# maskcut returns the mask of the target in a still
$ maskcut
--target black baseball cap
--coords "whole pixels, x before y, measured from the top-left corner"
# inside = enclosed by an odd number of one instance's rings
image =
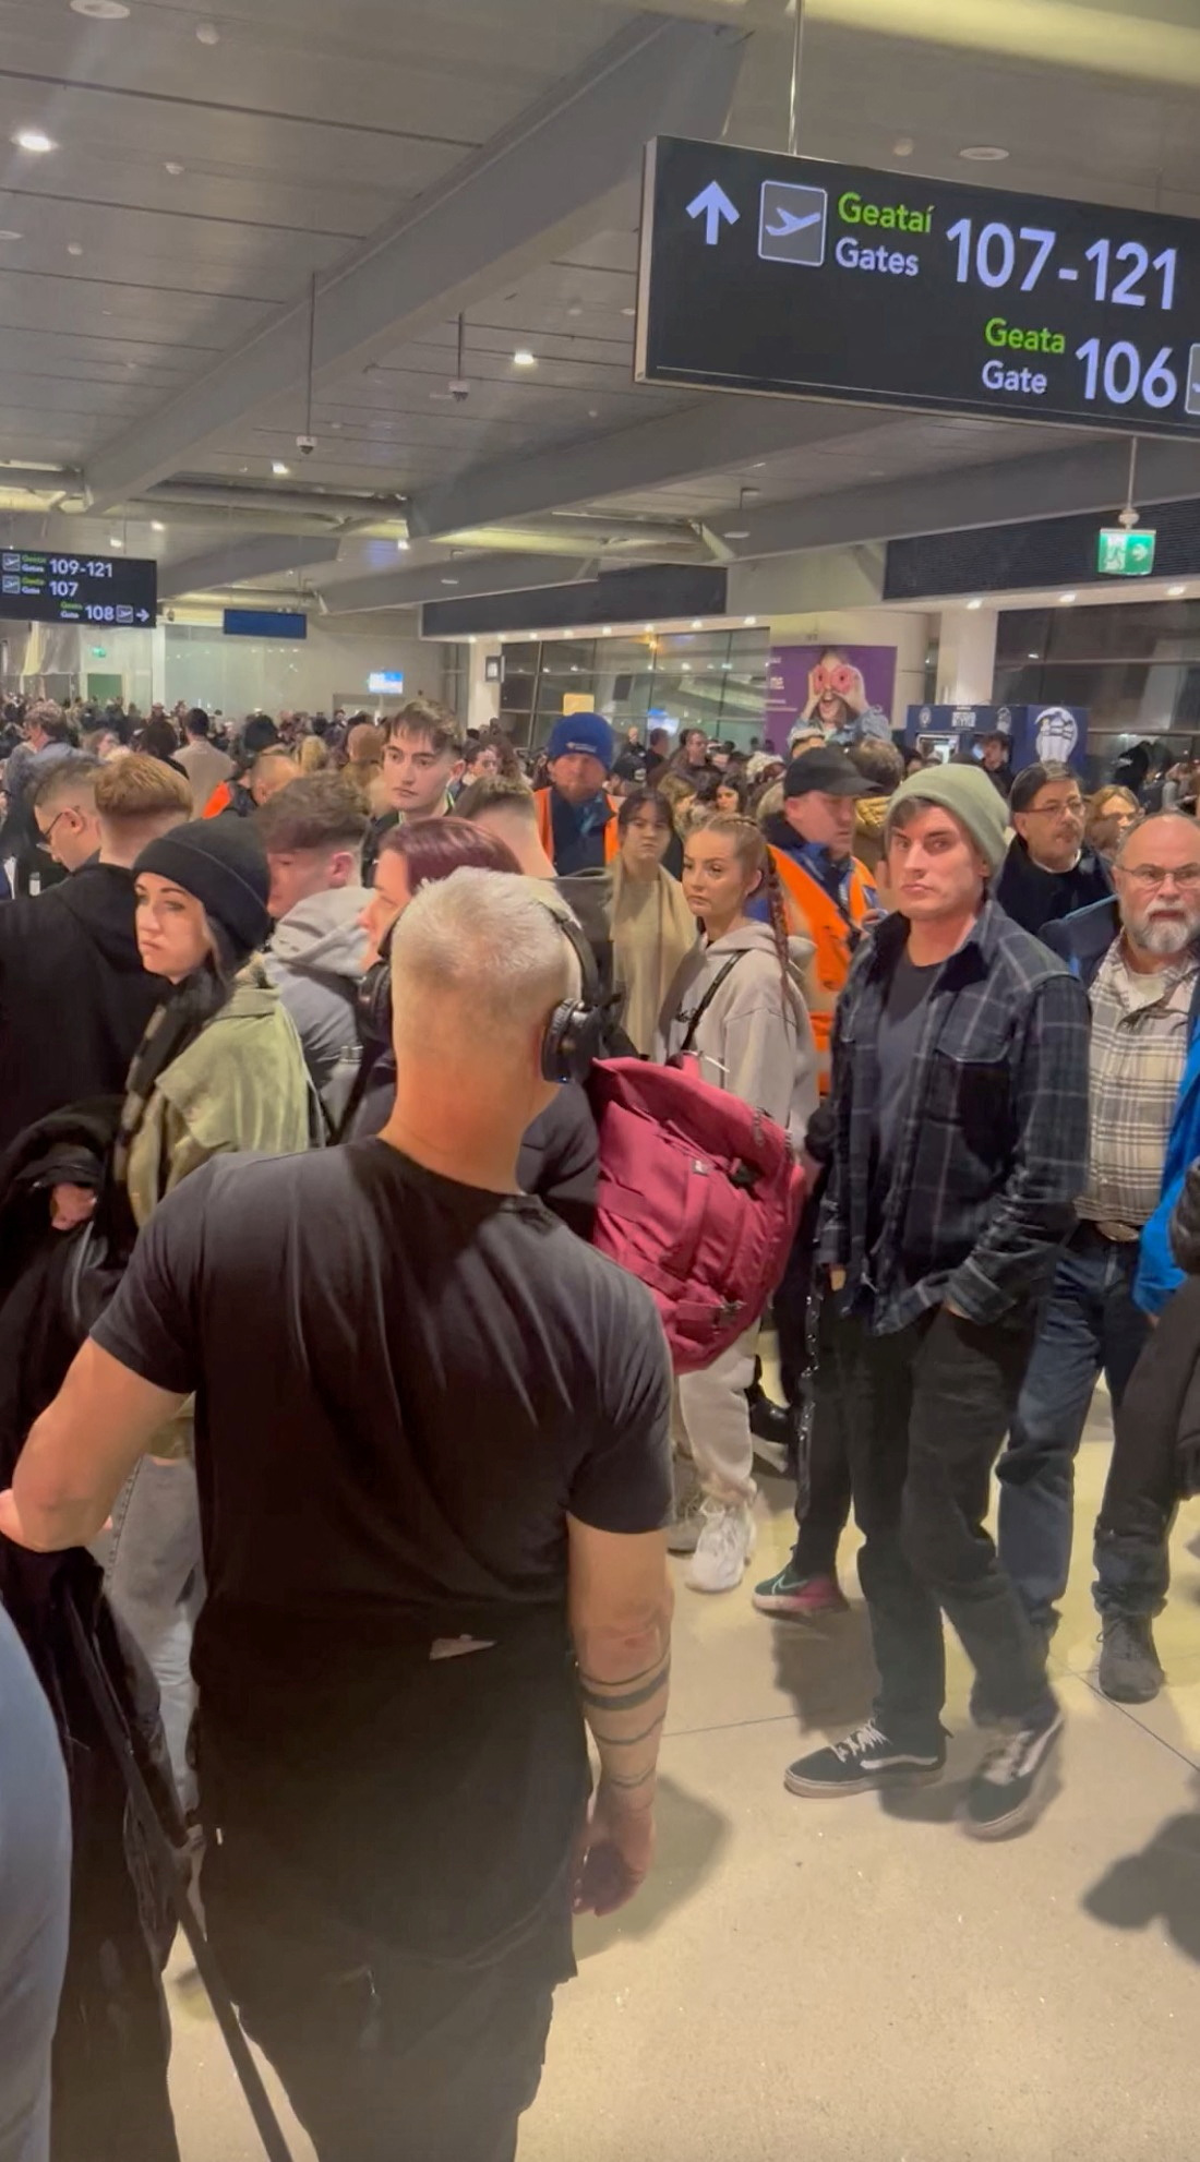
[[[817,792],[834,796],[859,797],[871,792],[872,784],[862,775],[843,749],[835,745],[826,745],[803,753],[788,766],[784,781],[784,799],[796,798],[810,792]]]

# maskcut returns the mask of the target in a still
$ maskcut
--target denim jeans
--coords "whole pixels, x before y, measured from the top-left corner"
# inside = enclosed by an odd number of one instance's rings
[[[854,1509],[865,1540],[858,1560],[880,1683],[875,1715],[884,1732],[903,1746],[926,1746],[937,1736],[945,1697],[943,1610],[959,1636],[990,1708],[1003,1719],[1042,1713],[1049,1699],[1045,1653],[1015,1591],[1003,1574],[985,1524],[992,1469],[1016,1402],[1032,1336],[1032,1316],[984,1327],[939,1308],[897,1332],[871,1336],[856,1318],[842,1320],[841,1366],[849,1381],[849,1430]]]
[[[105,1588],[113,1607],[148,1661],[159,1686],[163,1727],[181,1805],[186,1812],[197,1807],[196,1778],[188,1762],[188,1738],[196,1701],[190,1663],[193,1631],[205,1595],[196,1476],[190,1461],[162,1462],[143,1457],[114,1507],[111,1536],[96,1552],[105,1570]]]
[[[1033,1622],[1049,1635],[1057,1624],[1056,1605],[1066,1590],[1072,1552],[1074,1463],[1098,1374],[1103,1373],[1116,1409],[1150,1332],[1148,1318],[1133,1304],[1132,1287],[1139,1249],[1136,1243],[1120,1244],[1104,1238],[1092,1224],[1080,1223],[1059,1257],[1049,1302],[1044,1312],[1004,1455],[1000,1458],[999,1553],[1002,1566],[1015,1585]]]
[[[821,1298],[813,1329],[815,1364],[807,1383],[812,1395],[801,1429],[796,1506],[797,1533],[792,1567],[799,1578],[836,1576],[839,1545],[850,1516],[851,1498],[847,1386],[842,1357],[856,1348],[857,1339],[839,1318],[837,1297],[828,1293]]]

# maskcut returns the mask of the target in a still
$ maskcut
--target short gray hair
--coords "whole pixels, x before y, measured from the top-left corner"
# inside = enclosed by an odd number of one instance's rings
[[[429,1037],[431,1008],[461,1000],[463,1025],[477,1033],[480,1059],[487,1060],[490,1046],[522,1036],[569,994],[577,976],[577,962],[566,935],[557,924],[553,890],[543,897],[537,881],[465,866],[443,880],[426,882],[401,916],[392,939],[393,999],[398,1034],[402,1039],[411,1020],[413,1048]]]

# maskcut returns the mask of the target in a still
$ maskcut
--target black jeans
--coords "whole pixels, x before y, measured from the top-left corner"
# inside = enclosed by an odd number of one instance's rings
[[[1013,1413],[1032,1344],[1034,1317],[986,1328],[938,1308],[899,1332],[874,1337],[857,1321],[843,1321],[842,1367],[849,1390],[851,1472],[856,1516],[864,1536],[858,1569],[870,1616],[880,1686],[875,1717],[891,1738],[916,1746],[935,1737],[946,1695],[942,1609],[961,1638],[990,1711],[1002,1717],[1021,1717],[1044,1709],[1048,1697],[1045,1652],[1010,1581],[1002,1573],[986,1525],[991,1473]]]
[[[1133,1395],[1114,1411],[1114,1445],[1102,1504],[1095,1531],[1094,1557],[1097,1573],[1092,1596],[1102,1618],[1120,1615],[1154,1618],[1165,1605],[1170,1583],[1169,1537],[1180,1495],[1176,1432],[1161,1417],[1143,1416],[1135,1372]],[[1151,1359],[1156,1347],[1152,1337],[1142,1364]]]
[[[835,1576],[839,1545],[851,1511],[849,1404],[844,1358],[855,1354],[858,1336],[837,1313],[837,1299],[826,1294],[810,1311],[813,1352],[805,1385],[811,1397],[803,1415],[798,1463],[796,1511],[797,1533],[793,1559],[793,1571],[800,1577]]]
[[[514,2162],[520,2115],[537,2096],[556,1982],[572,1973],[568,1893],[535,1942],[479,1968],[446,1968],[418,1962],[346,1925],[290,1874],[274,1869],[267,1849],[234,1833],[208,1851],[201,1886],[212,1942],[247,2032],[272,2062],[321,2162]],[[453,1857],[447,1858],[447,1897],[453,1899]]]

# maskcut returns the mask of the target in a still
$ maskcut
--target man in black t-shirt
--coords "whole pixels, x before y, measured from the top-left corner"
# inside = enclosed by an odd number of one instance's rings
[[[247,2027],[275,2063],[323,2162],[507,2162],[539,2075],[555,1983],[571,1974],[571,1906],[609,1913],[633,1893],[651,1862],[657,1753],[666,1701],[670,1603],[662,1526],[670,1513],[668,1354],[649,1294],[515,1188],[520,1136],[553,1092],[541,1066],[547,1025],[563,998],[578,995],[577,963],[550,910],[521,882],[466,870],[419,893],[394,933],[396,1099],[381,1138],[297,1159],[224,1158],[195,1173],[150,1219],[122,1288],[31,1437],[0,1510],[0,1531],[42,1550],[87,1541],[165,1416],[193,1389],[208,1600],[196,1632],[202,1810],[210,1837],[202,1887],[212,1936]],[[585,1718],[601,1759],[580,1874],[575,1857],[589,1792]]]

